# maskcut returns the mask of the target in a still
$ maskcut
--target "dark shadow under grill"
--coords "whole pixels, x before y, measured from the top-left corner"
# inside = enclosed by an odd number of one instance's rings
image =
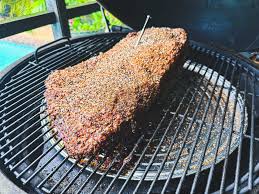
[[[52,193],[88,193],[92,192],[103,193],[130,193],[134,192],[143,193],[178,192],[186,193],[217,192],[245,192],[259,182],[259,154],[258,103],[259,95],[258,72],[248,63],[242,59],[227,52],[192,41],[190,41],[190,52],[184,65],[174,78],[175,84],[162,93],[159,99],[151,108],[141,122],[137,124],[138,129],[133,139],[125,147],[119,146],[111,152],[107,150],[102,151],[96,163],[96,155],[83,161],[75,161],[68,157],[60,139],[49,125],[48,115],[46,114],[43,94],[45,89],[44,82],[47,77],[53,70],[67,67],[78,63],[110,48],[125,35],[123,34],[102,34],[58,43],[47,48],[40,48],[36,55],[25,60],[9,71],[0,81],[0,149],[1,167],[16,184],[21,184],[28,191]]]

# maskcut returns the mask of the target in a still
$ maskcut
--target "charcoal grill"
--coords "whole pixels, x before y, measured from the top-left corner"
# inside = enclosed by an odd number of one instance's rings
[[[17,189],[12,192],[43,193],[191,193],[247,193],[252,191],[256,194],[259,190],[259,74],[258,66],[250,60],[240,55],[236,51],[252,51],[254,56],[259,52],[258,31],[258,1],[237,2],[233,1],[186,1],[166,0],[162,2],[147,0],[137,1],[99,0],[101,4],[124,22],[136,30],[141,28],[147,14],[153,16],[148,25],[159,26],[184,27],[190,36],[188,52],[181,68],[174,74],[157,100],[143,118],[131,126],[136,130],[131,139],[125,139],[125,144],[111,146],[92,157],[76,160],[69,157],[56,131],[50,125],[51,121],[46,111],[46,103],[43,95],[45,90],[44,81],[52,71],[69,67],[107,50],[127,34],[120,32],[107,33],[77,38],[62,38],[39,48],[32,54],[25,57],[8,68],[0,78],[0,173],[0,178],[9,179],[8,184]],[[217,46],[218,44],[228,47],[234,51]]]
[[[246,193],[259,183],[259,130],[258,126],[259,72],[250,61],[234,53],[208,45],[193,41],[189,41],[190,51],[182,68],[176,76],[174,87],[168,89],[152,107],[138,127],[142,128],[128,147],[124,156],[120,152],[108,157],[108,152],[100,152],[100,163],[93,164],[95,156],[84,161],[76,161],[68,157],[61,141],[49,125],[48,115],[46,114],[43,94],[45,89],[44,81],[52,71],[74,65],[110,48],[123,37],[125,33],[110,33],[71,39],[63,38],[40,48],[32,55],[26,57],[5,72],[0,81],[1,92],[0,99],[0,153],[1,169],[11,181],[27,192],[36,193],[143,193],[204,193],[221,193],[225,192]]]

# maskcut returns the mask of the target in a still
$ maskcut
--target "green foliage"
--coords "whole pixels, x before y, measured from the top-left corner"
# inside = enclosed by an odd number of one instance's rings
[[[6,20],[14,18],[19,17],[30,15],[34,15],[36,13],[42,12],[47,10],[45,0],[0,0],[0,21],[2,20]],[[99,11],[92,14],[71,19],[69,22],[71,31],[75,33],[80,32],[94,32],[99,31],[105,29],[105,24],[103,20],[102,15],[100,11]],[[65,0],[66,5],[69,6],[79,5],[83,3],[95,2],[93,1],[95,0]],[[122,23],[111,14],[106,11],[105,14],[106,14],[108,19],[112,25],[123,25]]]
[[[19,17],[29,15],[31,15],[39,12],[46,11],[46,7],[45,0],[1,0],[0,3],[0,13],[4,14],[6,17],[11,18]],[[6,12],[8,13],[5,13]]]
[[[92,14],[84,16],[81,16],[70,20],[70,28],[72,32],[90,32],[103,31],[105,28],[105,23],[104,23],[101,11],[99,11]],[[106,15],[108,20],[109,20],[112,25],[116,25],[119,26],[123,25],[122,23],[111,14],[109,12],[105,12]]]
[[[77,5],[85,3],[94,2],[96,1],[94,0],[65,0],[66,5],[69,6]]]

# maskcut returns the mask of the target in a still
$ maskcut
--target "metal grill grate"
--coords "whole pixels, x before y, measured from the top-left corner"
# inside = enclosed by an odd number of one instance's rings
[[[141,123],[137,125],[142,133],[136,133],[136,137],[127,148],[124,155],[107,150],[99,155],[99,161],[94,165],[96,157],[88,158],[85,162],[72,160],[67,156],[61,140],[50,127],[44,104],[44,81],[53,70],[70,66],[108,49],[118,41],[125,34],[104,34],[57,43],[47,48],[40,48],[39,52],[15,67],[0,80],[0,148],[1,168],[7,172],[17,184],[21,183],[25,189],[40,193],[94,193],[151,193],[170,192],[197,193],[226,192],[243,193],[252,189],[254,185],[259,183],[259,155],[258,102],[259,96],[258,71],[245,61],[231,54],[194,42],[190,42],[190,52],[185,63],[167,89],[153,106]]]

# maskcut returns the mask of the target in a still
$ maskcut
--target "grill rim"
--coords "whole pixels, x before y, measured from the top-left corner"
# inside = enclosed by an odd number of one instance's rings
[[[211,50],[213,50],[227,57],[230,57],[236,59],[240,59],[239,63],[242,63],[241,67],[243,68],[244,67],[249,70],[248,72],[256,77],[257,77],[257,81],[259,80],[258,75],[259,77],[259,71],[256,67],[252,62],[247,60],[246,58],[226,49],[219,48],[214,45],[210,44],[206,44],[194,41],[190,41],[191,44],[194,44],[206,49]],[[0,86],[4,86],[8,81],[8,76],[10,77],[17,72],[27,64],[33,57],[34,53],[31,53],[15,62],[2,71],[0,75]],[[25,185],[18,183],[17,179],[15,177],[15,181],[12,181],[12,178],[8,178],[14,174],[8,172],[4,172],[7,171],[7,170],[3,164],[3,168],[2,169],[2,164],[0,164],[1,167],[0,172],[3,176],[7,177],[9,181],[19,189],[24,192],[21,188],[22,188],[26,191],[29,191],[26,185]],[[77,37],[70,39],[71,43],[75,43],[79,42],[88,37],[96,37],[100,36],[104,37],[106,35],[110,36],[110,34],[117,35],[126,35],[127,33],[116,32],[114,33],[103,33],[92,35],[83,36]],[[59,47],[66,44],[66,41],[52,45],[50,45],[50,46],[43,49],[39,54],[41,56],[44,54],[54,50]],[[259,119],[258,118],[255,114],[255,120]],[[227,185],[226,188],[227,189],[230,185]],[[254,165],[254,169],[256,166],[258,165]],[[19,187],[20,184],[23,187]],[[36,186],[34,189],[37,190]],[[238,185],[241,186],[241,184]],[[245,62],[248,61],[247,63]],[[8,176],[5,175],[7,174]],[[240,179],[242,178],[241,176]]]

